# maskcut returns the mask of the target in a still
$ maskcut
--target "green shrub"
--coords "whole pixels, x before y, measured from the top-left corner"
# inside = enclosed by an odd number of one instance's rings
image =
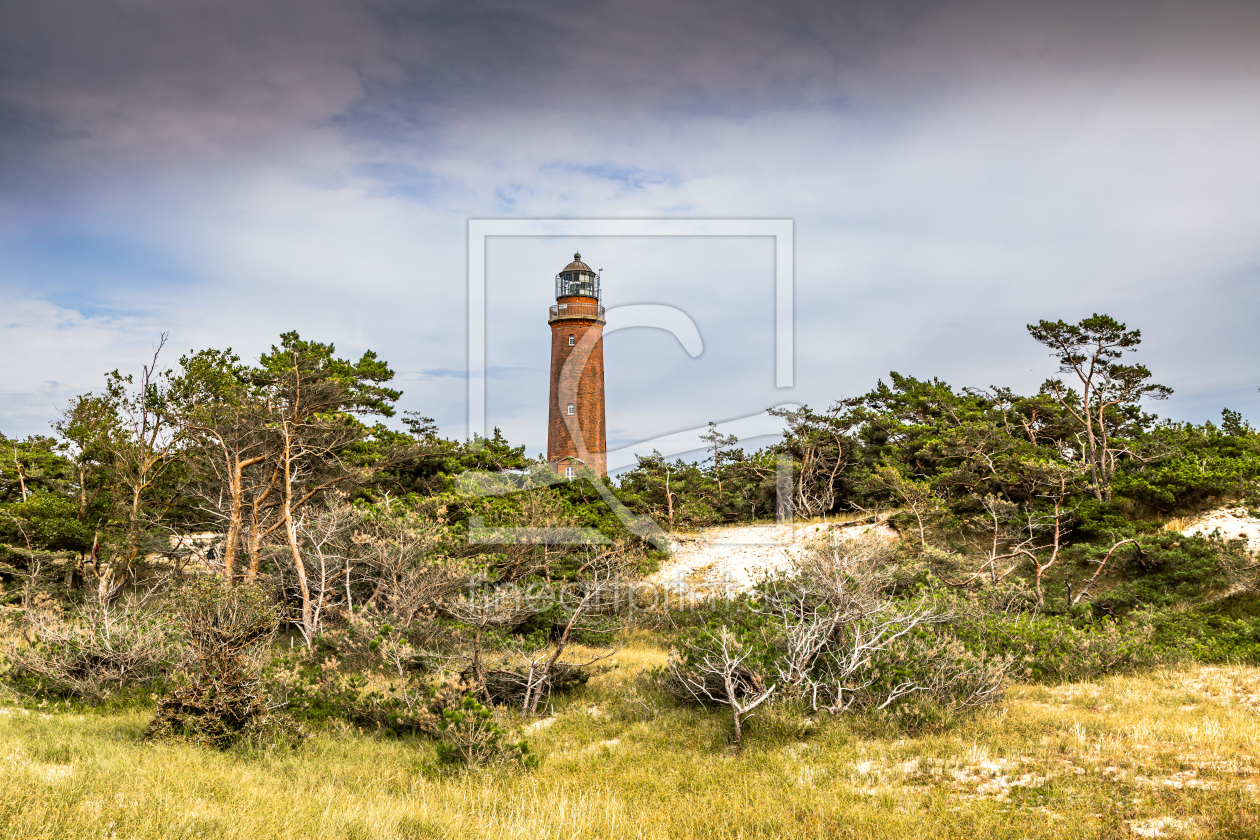
[[[1122,616],[1140,608],[1163,609],[1179,604],[1193,603],[1230,586],[1232,581],[1231,558],[1238,548],[1214,539],[1166,531],[1139,539],[1137,546],[1126,546],[1118,551],[1109,574],[1121,579],[1105,590],[1097,590],[1091,599],[1096,612]],[[1106,551],[1104,546],[1081,546],[1075,551],[1076,559],[1091,568],[1089,562],[1098,562]]]
[[[713,640],[720,629],[724,628],[736,639],[742,650],[748,653],[747,666],[761,673],[773,673],[776,660],[776,634],[768,614],[759,609],[757,601],[748,595],[730,599],[721,599],[709,602],[696,609],[672,614],[674,629],[669,635],[673,642],[674,653],[684,668],[693,667],[699,659],[712,652]]]
[[[1166,513],[1189,510],[1201,510],[1225,498],[1236,498],[1248,490],[1260,474],[1260,448],[1254,431],[1240,421],[1238,414],[1227,409],[1223,413],[1223,429],[1218,429],[1212,422],[1199,426],[1181,423],[1164,423],[1142,436],[1139,445],[1149,446],[1155,456],[1123,461],[1113,483],[1115,495],[1130,498],[1152,509]]]
[[[1226,614],[1219,604],[1189,611],[1169,611],[1157,615],[1154,620],[1153,646],[1168,658],[1186,658],[1209,664],[1260,664],[1260,617],[1236,617]]]
[[[443,708],[436,704],[433,709],[440,709],[439,742],[437,751],[439,762],[445,765],[469,768],[513,764],[524,767],[536,766],[537,758],[531,755],[526,741],[511,741],[507,730],[496,721],[494,711],[483,705],[470,694],[464,696],[458,706]]]
[[[1035,682],[1063,682],[1093,679],[1109,673],[1129,671],[1158,664],[1166,658],[1152,642],[1155,628],[1148,614],[1135,615],[1124,621],[1109,619],[1077,624],[1066,616],[1023,614],[1015,616],[981,614],[968,616],[954,621],[953,631],[971,650],[982,650],[991,655],[1012,657],[1012,675],[1019,679]]]
[[[51,551],[73,551],[82,552],[90,550],[93,543],[93,530],[77,518],[77,507],[73,499],[55,492],[35,491],[24,500],[0,505],[0,541]]]
[[[1001,698],[1014,659],[1010,654],[994,655],[983,648],[971,648],[947,630],[931,627],[907,635],[873,656],[860,678],[865,681],[855,705],[877,720],[891,723],[896,730],[912,732],[931,727],[948,725],[968,710],[995,702]],[[898,687],[912,687],[911,691],[898,695]],[[895,698],[894,702],[884,705],[888,698]]]
[[[472,688],[457,680],[451,683],[432,670],[432,658],[422,652],[444,628],[434,629],[434,621],[416,622],[404,627],[401,621],[369,611],[360,615],[353,624],[319,635],[312,649],[302,648],[287,651],[267,664],[264,672],[269,693],[283,702],[292,715],[309,724],[322,725],[336,720],[379,733],[399,736],[420,734],[436,738],[440,734],[441,710],[459,703]],[[441,638],[438,645],[449,645],[451,638]]]

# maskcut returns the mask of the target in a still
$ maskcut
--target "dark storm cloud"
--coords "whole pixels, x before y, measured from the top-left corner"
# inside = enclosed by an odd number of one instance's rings
[[[104,157],[112,164],[155,165],[248,150],[261,155],[313,127],[338,126],[370,142],[503,112],[534,110],[558,132],[590,130],[599,120],[617,121],[648,111],[685,118],[834,103],[848,96],[842,78],[924,15],[925,4],[731,3],[704,5],[666,2],[511,4],[296,2],[73,2],[42,0],[5,4],[0,32],[0,107],[11,165],[36,162],[58,144]]]
[[[915,2],[847,3],[805,2],[678,3],[652,0],[637,3],[445,4],[399,11],[394,20],[424,47],[406,53],[404,60],[419,91],[432,102],[464,107],[471,101],[497,105],[514,102],[534,106],[551,105],[560,110],[594,106],[613,112],[626,105],[651,104],[689,114],[708,111],[730,113],[767,105],[787,106],[833,100],[844,72],[861,66],[867,55],[905,37],[905,31],[932,6]]]
[[[0,103],[38,130],[8,141],[9,167],[69,168],[68,176],[109,179],[116,167],[125,177],[152,168],[202,161],[213,165],[223,155],[273,154],[299,131],[327,123],[363,96],[364,79],[389,75],[388,44],[375,19],[365,8],[316,0],[265,3],[65,2],[8,3],[0,13]]]
[[[55,169],[74,179],[172,167],[232,165],[326,152],[321,130],[378,150],[397,144],[462,142],[455,125],[531,144],[583,132],[598,138],[650,121],[684,124],[707,119],[743,120],[766,114],[781,114],[788,133],[794,112],[857,112],[872,123],[897,122],[947,88],[979,79],[1121,71],[1134,65],[1183,74],[1229,65],[1256,30],[1254,8],[1216,4],[1098,3],[765,2],[685,3],[676,2],[408,3],[295,0],[206,2],[18,0],[0,10],[0,121],[7,178]],[[432,190],[435,173],[419,171],[417,180]]]

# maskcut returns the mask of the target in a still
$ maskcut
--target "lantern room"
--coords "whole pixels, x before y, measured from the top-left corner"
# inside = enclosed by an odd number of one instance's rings
[[[575,253],[573,262],[567,265],[556,277],[556,296],[557,300],[569,297],[581,297],[592,298],[598,302],[601,296],[599,275],[582,261],[580,253]]]

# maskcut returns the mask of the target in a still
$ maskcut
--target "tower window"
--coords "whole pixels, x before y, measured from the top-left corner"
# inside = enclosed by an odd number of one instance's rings
[[[575,335],[571,334],[568,337],[568,346],[575,346]]]
[[[567,407],[567,415],[575,415],[575,405],[571,403]]]
[[[575,474],[575,468],[572,466],[565,466],[565,476],[568,480],[574,478]]]

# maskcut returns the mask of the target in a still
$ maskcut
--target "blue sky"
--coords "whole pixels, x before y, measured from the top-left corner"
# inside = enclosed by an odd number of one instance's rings
[[[820,406],[864,391],[890,370],[965,385],[1034,388],[1054,367],[1023,330],[1029,321],[1106,312],[1144,331],[1140,359],[1177,392],[1159,411],[1180,420],[1214,419],[1226,405],[1260,422],[1260,162],[1260,6],[1240,3],[598,3],[204,2],[13,0],[0,7],[0,430],[11,436],[42,432],[71,395],[97,387],[105,370],[138,368],[161,333],[170,333],[170,360],[191,348],[226,345],[254,358],[289,328],[353,354],[372,347],[398,370],[404,408],[435,416],[449,435],[465,433],[466,220],[486,217],[793,218],[796,238],[796,387],[777,390],[773,380],[773,250],[766,239],[501,239],[487,246],[489,419],[535,454],[546,445],[547,308],[554,276],[576,249],[604,271],[607,303],[670,303],[693,315],[706,347],[692,359],[667,334],[633,329],[607,339],[609,443],[629,443],[790,402]]]

